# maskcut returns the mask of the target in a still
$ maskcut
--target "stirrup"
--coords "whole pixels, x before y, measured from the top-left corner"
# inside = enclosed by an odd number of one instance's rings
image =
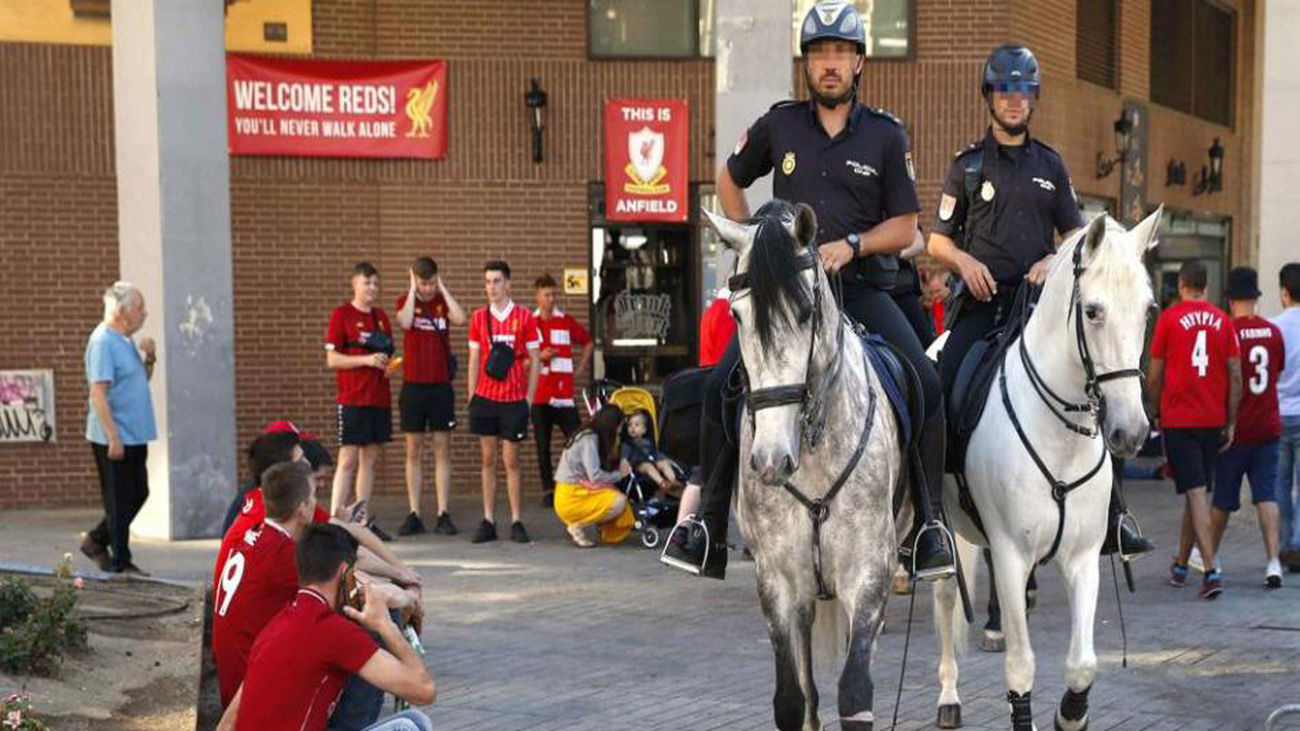
[[[1127,521],[1131,523],[1134,532],[1138,538],[1143,538],[1140,524],[1134,515],[1125,509],[1117,518],[1115,529],[1116,543],[1116,554],[1122,562],[1127,563],[1142,557],[1143,553],[1131,554],[1125,554],[1123,551],[1122,529]]]
[[[950,531],[944,523],[936,519],[932,519],[917,530],[911,549],[911,573],[915,580],[935,581],[952,577],[956,575],[956,550],[955,541]],[[918,571],[916,564],[919,543],[922,535],[931,530],[938,530],[947,543],[953,563],[945,566],[928,569],[924,571]]]
[[[698,577],[702,575],[703,569],[707,564],[712,546],[711,536],[707,524],[693,513],[683,518],[673,530],[684,526],[688,532],[688,537],[692,526],[698,526],[704,532],[705,548],[701,563],[697,566],[668,555],[668,550],[672,545],[671,540],[666,541],[660,557],[661,563],[686,572]]]

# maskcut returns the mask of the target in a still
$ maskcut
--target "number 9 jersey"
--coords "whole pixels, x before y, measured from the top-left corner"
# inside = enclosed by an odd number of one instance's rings
[[[1152,341],[1151,358],[1164,360],[1164,378],[1163,391],[1160,395],[1160,428],[1224,428],[1227,423],[1227,404],[1229,392],[1228,360],[1241,358],[1236,331],[1225,312],[1203,300],[1187,300],[1170,307],[1160,315]]]
[[[1243,390],[1234,442],[1234,446],[1249,446],[1269,443],[1281,437],[1281,425],[1277,386],[1277,382],[1285,363],[1285,347],[1282,332],[1266,319],[1257,315],[1247,315],[1233,320],[1239,342],[1242,364]]]

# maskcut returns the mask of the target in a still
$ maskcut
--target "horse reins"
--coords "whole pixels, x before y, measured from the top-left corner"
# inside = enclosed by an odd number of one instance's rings
[[[1075,247],[1072,260],[1073,276],[1070,309],[1066,317],[1075,319],[1076,346],[1085,372],[1085,403],[1070,402],[1054,392],[1037,371],[1028,352],[1023,332],[1020,337],[1019,354],[1034,390],[1050,412],[1070,430],[1091,440],[1099,436],[1105,413],[1105,398],[1100,389],[1101,383],[1122,378],[1143,376],[1140,369],[1123,369],[1098,374],[1085,335],[1079,281],[1086,268],[1080,263],[1084,244],[1081,240]],[[1034,448],[1023,428],[1011,402],[1006,384],[1005,360],[998,377],[1002,401],[1018,437],[1036,466],[1051,486],[1053,499],[1058,508],[1058,523],[1053,542],[1048,552],[1037,564],[1042,565],[1051,560],[1059,548],[1065,519],[1065,501],[1068,494],[1095,476],[1104,464],[1107,451],[1104,441],[1096,464],[1085,475],[1068,483],[1056,477]],[[1092,419],[1092,425],[1081,425],[1067,417],[1071,413],[1084,413]]]

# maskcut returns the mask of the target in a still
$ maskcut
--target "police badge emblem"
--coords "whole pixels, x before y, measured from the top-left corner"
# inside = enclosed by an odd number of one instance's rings
[[[908,150],[905,154],[905,158],[906,168],[910,179],[914,181],[916,178],[914,168],[912,153]]]
[[[954,196],[944,193],[941,198],[940,208],[938,213],[940,220],[947,221],[951,218],[955,211],[956,199]]]
[[[989,202],[994,198],[995,192],[994,187],[990,181],[985,180],[981,188],[980,193],[982,200]]]
[[[781,168],[782,172],[787,176],[792,174],[796,166],[796,159],[794,151],[788,151],[783,156]]]

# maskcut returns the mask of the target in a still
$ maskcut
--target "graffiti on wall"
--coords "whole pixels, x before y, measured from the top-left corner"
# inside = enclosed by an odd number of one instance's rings
[[[41,442],[54,442],[55,427],[54,378],[52,369],[37,370],[14,370],[0,371],[0,443]]]

